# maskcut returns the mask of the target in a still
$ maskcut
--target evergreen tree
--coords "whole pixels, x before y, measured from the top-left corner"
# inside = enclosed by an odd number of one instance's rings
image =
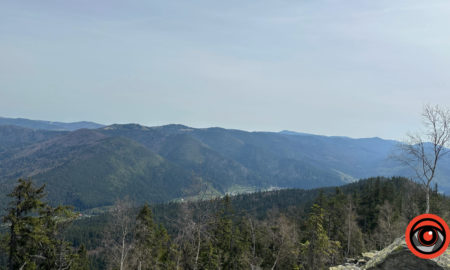
[[[44,190],[45,186],[35,188],[31,180],[18,179],[18,184],[15,188],[8,196],[12,198],[3,221],[9,225],[8,250],[8,266],[10,270],[15,269],[57,269],[71,264],[71,250],[66,242],[59,238],[61,231],[66,225],[72,221],[75,215],[68,207],[62,206],[54,208],[43,202],[42,200],[45,196]]]
[[[229,196],[226,196],[221,202],[221,208],[216,213],[210,228],[211,235],[207,238],[204,241],[200,255],[200,269],[244,269],[248,268],[248,259],[244,257],[249,244],[246,239],[245,235],[240,232],[237,222],[233,220],[234,216],[234,212],[231,205],[231,200]]]
[[[141,209],[136,219],[136,223],[135,244],[134,248],[133,253],[136,259],[136,269],[153,269],[157,264],[156,262],[157,260],[155,252],[156,246],[156,230],[151,209],[146,203]]]
[[[327,264],[331,262],[336,255],[340,246],[339,242],[335,241],[330,241],[325,230],[323,226],[324,222],[323,220],[324,216],[323,209],[319,205],[315,204],[311,207],[311,212],[307,221],[306,241],[303,246],[303,249],[306,253],[304,257],[306,257],[305,268],[313,270],[324,269]]]
[[[86,247],[82,244],[78,249],[76,253],[77,254],[74,254],[73,264],[70,268],[73,270],[89,270],[90,268],[90,266],[87,251]]]
[[[136,219],[136,224],[134,241],[134,245],[132,253],[135,260],[135,268],[139,270],[152,269],[170,269],[174,268],[174,264],[172,256],[172,251],[169,236],[165,228],[161,225],[158,226],[154,223],[153,214],[149,206],[146,203],[141,209]]]
[[[233,230],[233,226],[232,221],[230,215],[230,203],[228,195],[224,200],[224,208],[220,211],[217,214],[213,229],[213,237],[215,249],[219,258],[220,264],[222,268],[229,269],[231,268],[233,257],[233,248],[234,243]]]
[[[0,270],[6,270],[7,268],[8,261],[7,250],[9,239],[7,234],[0,234]]]
[[[172,243],[171,245],[171,240],[169,235],[165,227],[161,223],[157,229],[156,233],[157,245],[156,251],[158,263],[159,268],[157,267],[154,269],[168,269],[166,270],[172,269],[176,269],[175,257],[176,253],[176,248]]]
[[[34,188],[29,180],[18,179],[19,184],[8,196],[13,199],[9,205],[8,212],[3,221],[10,224],[9,241],[9,252],[8,265],[10,270],[17,269],[25,266],[30,269],[36,268],[36,259],[44,259],[38,250],[38,246],[39,242],[48,242],[42,229],[43,225],[39,213],[43,209],[44,205],[41,200],[44,196],[44,186],[38,188]]]

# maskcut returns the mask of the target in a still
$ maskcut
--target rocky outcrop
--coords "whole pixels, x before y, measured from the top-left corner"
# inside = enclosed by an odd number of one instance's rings
[[[366,259],[370,258],[367,263],[363,265],[353,264],[349,264],[331,267],[330,270],[356,270],[360,269],[369,270],[388,270],[392,269],[405,270],[434,270],[443,269],[450,270],[450,251],[447,251],[437,258],[431,260],[427,260],[416,257],[407,247],[404,237],[397,239],[390,245],[384,249],[375,253],[366,253]]]

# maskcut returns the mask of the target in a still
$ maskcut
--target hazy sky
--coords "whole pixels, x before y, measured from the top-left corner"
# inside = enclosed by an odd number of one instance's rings
[[[126,0],[100,0],[10,1],[0,0],[0,116],[63,121],[89,120],[106,124],[133,122],[151,126],[172,123],[180,123],[196,127],[218,126],[237,129],[275,131],[286,129],[317,134],[368,137],[400,138],[407,132],[420,128],[420,113],[424,103],[450,104],[450,1],[345,0],[248,1]]]

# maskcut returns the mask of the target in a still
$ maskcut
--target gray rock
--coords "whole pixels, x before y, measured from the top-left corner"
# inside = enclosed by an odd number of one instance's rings
[[[375,257],[377,255],[378,251],[368,251],[370,252],[366,252],[362,253],[363,258],[368,261]]]
[[[389,270],[393,269],[404,270],[439,270],[441,269],[450,270],[450,251],[447,250],[444,254],[434,259],[428,260],[419,258],[410,251],[406,245],[404,237],[396,239],[391,245],[380,251],[376,252],[372,252],[363,258],[372,257],[365,265],[355,265],[335,266],[330,268],[330,270],[353,270],[357,269],[366,270]]]
[[[390,245],[376,254],[365,266],[364,269],[371,270],[380,270],[395,269],[414,270],[421,269],[425,270],[432,269],[450,269],[449,265],[447,262],[450,256],[447,252],[435,259],[429,260],[419,258],[412,253],[408,248],[405,241],[404,237],[397,239]]]

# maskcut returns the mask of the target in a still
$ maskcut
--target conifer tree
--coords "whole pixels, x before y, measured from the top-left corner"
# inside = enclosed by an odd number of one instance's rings
[[[88,256],[86,247],[82,244],[78,249],[75,255],[74,254],[73,264],[70,268],[72,269],[70,270],[89,270],[90,268]]]
[[[304,245],[304,250],[306,253],[307,262],[306,260],[306,268],[313,270],[321,269],[325,269],[325,265],[331,261],[336,254],[340,246],[339,242],[335,241],[330,241],[325,230],[323,226],[324,222],[323,219],[324,215],[323,210],[319,205],[315,204],[311,207],[311,212],[307,221],[307,226],[306,237],[307,241]]]
[[[136,269],[152,269],[156,264],[156,256],[155,252],[156,240],[156,234],[155,225],[153,219],[153,215],[151,210],[149,206],[145,204],[140,211],[136,219],[136,225],[135,244],[133,252],[137,262]]]
[[[61,230],[76,217],[69,207],[61,206],[54,208],[43,202],[45,185],[35,188],[31,180],[18,179],[18,184],[12,192],[8,195],[11,199],[7,213],[2,220],[9,225],[8,250],[8,266],[10,270],[17,269],[62,269],[63,265],[67,266],[71,264],[71,250],[66,242],[59,238]]]
[[[161,225],[158,226],[154,223],[153,214],[149,206],[146,203],[140,210],[136,219],[136,224],[133,251],[133,256],[136,262],[135,268],[139,270],[152,269],[173,269],[174,265],[172,255],[172,251],[170,243],[170,239],[166,229]]]
[[[8,212],[4,219],[4,223],[10,223],[9,242],[9,250],[8,265],[10,270],[17,269],[28,266],[27,268],[36,267],[36,260],[41,259],[45,259],[38,250],[38,246],[39,242],[49,242],[45,234],[42,230],[43,225],[38,213],[43,209],[44,205],[41,200],[44,196],[44,186],[38,188],[34,188],[31,181],[28,180],[18,179],[19,185],[8,195],[12,200],[9,205]]]

